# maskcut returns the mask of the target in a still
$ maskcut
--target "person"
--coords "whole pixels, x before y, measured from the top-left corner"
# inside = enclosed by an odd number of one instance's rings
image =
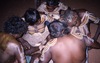
[[[17,39],[23,35],[25,32],[26,34],[26,32],[28,28],[27,23],[23,21],[20,17],[16,16],[12,16],[14,17],[10,17],[4,24],[4,29],[3,27],[4,31],[2,32],[0,32],[0,63],[13,63],[17,61],[19,62],[17,63],[26,63],[25,56],[24,55],[24,51],[22,46],[18,40]]]
[[[35,59],[40,56],[41,52],[41,51],[43,47],[46,42],[46,39],[49,34],[49,31],[47,26],[43,24],[45,24],[45,21],[41,21],[41,17],[39,13],[36,9],[32,8],[30,8],[27,10],[26,11],[23,17],[24,17],[25,21],[26,23],[27,21],[28,26],[28,30],[26,34],[24,34],[20,40],[22,43],[23,45],[23,40],[25,42],[26,40],[26,45],[24,44],[23,46],[29,47],[31,48],[25,49],[26,55],[30,57],[30,59],[33,59],[31,61],[29,59],[28,62],[30,61],[31,62],[34,62],[34,58]],[[28,45],[29,43],[29,46]]]
[[[50,34],[51,39],[61,37],[65,34],[69,34],[67,33],[70,33],[70,29],[69,31],[67,27],[63,22],[61,22],[58,20],[54,20],[53,22],[49,23],[48,27]],[[66,30],[67,29],[66,33],[65,32],[64,30]],[[62,24],[63,24],[63,25],[62,26]]]
[[[61,14],[62,16],[61,17],[63,18],[63,22],[65,22],[66,23],[67,21],[67,25],[68,25],[71,32],[70,33],[74,36],[79,39],[83,39],[84,38],[86,42],[90,43],[94,43],[95,44],[91,46],[94,46],[94,48],[99,49],[100,44],[98,44],[100,43],[96,41],[91,38],[90,33],[88,29],[87,25],[89,21],[89,19],[93,20],[94,22],[98,23],[99,19],[97,18],[96,18],[85,10],[83,9],[78,9],[74,10],[76,9],[73,10],[70,9],[66,10],[66,11],[63,16],[63,14]],[[87,48],[87,52],[86,50],[87,57],[88,59],[88,46]],[[88,62],[88,61],[89,60],[85,61]],[[95,47],[96,46],[98,47]],[[89,48],[90,48],[90,47],[89,46]]]
[[[64,15],[62,14],[61,18],[63,18],[63,22],[68,25],[69,29],[71,30],[71,34],[72,34],[76,37],[80,39],[84,37],[82,36],[87,36],[87,38],[91,41],[89,42],[94,42],[94,41],[89,35],[90,32],[89,31],[87,26],[88,22],[89,18],[90,19],[97,23],[99,22],[99,18],[97,18],[90,14],[86,11],[84,9],[80,9],[76,10],[78,9],[74,10],[69,9],[65,11]]]
[[[49,30],[53,33],[49,33],[53,36],[55,36],[58,38],[55,38],[48,42],[44,48],[40,59],[39,63],[47,63],[52,59],[54,63],[85,63],[86,54],[85,51],[86,53],[86,48],[87,46],[91,46],[92,44],[93,43],[88,43],[83,40],[85,39],[79,39],[74,36],[73,35],[69,33],[65,34],[63,34],[66,29],[67,32],[69,32],[69,30],[67,27],[67,31],[66,28],[63,23],[59,21],[57,22],[58,21],[53,21],[53,22],[49,24]],[[61,32],[59,33],[56,32]]]
[[[79,15],[81,18],[81,22],[86,16],[87,19],[85,23],[86,25],[87,23],[87,27],[89,31],[87,32],[90,34],[87,34],[91,36],[90,27],[90,25],[91,23],[98,24],[99,27],[99,25],[100,19],[94,15],[94,14],[89,12],[88,10],[82,9],[75,9],[75,10]],[[97,29],[99,29],[98,27]]]
[[[47,0],[41,4],[37,9],[40,13],[41,14],[45,14],[45,21],[47,21],[51,22],[55,19],[59,19],[60,18],[59,13],[61,10],[67,10],[68,7],[66,6],[61,2],[59,1],[61,0]]]

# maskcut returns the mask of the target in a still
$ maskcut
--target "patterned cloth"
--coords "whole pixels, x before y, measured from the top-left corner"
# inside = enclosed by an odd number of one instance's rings
[[[42,54],[40,58],[41,62],[42,61],[44,60],[44,56],[45,52],[47,52],[48,51],[50,47],[55,45],[57,41],[57,38],[56,38],[54,39],[53,39],[49,41],[48,42],[45,46],[42,52]]]
[[[41,44],[45,44],[47,36],[49,35],[49,31],[47,27],[48,26],[46,26],[43,32],[37,32],[36,34],[36,32],[32,34],[31,35],[28,31],[25,35],[24,34],[22,38],[27,41],[30,45],[34,47],[35,46],[39,46]],[[34,29],[33,28],[33,30],[34,30]]]
[[[79,39],[83,39],[84,36],[87,37],[88,40],[86,41],[89,43],[93,43],[95,41],[90,37],[86,35],[90,32],[89,31],[87,25],[86,25],[89,21],[90,20],[95,22],[93,23],[99,23],[100,19],[95,17],[90,13],[86,11],[84,14],[84,15],[81,20],[81,23],[79,27],[72,27],[71,34],[77,38]],[[86,49],[86,62],[84,63],[88,63],[88,46]]]
[[[46,21],[50,21],[50,22],[54,20],[55,19],[59,19],[60,18],[59,13],[60,10],[67,10],[68,7],[66,6],[62,3],[61,2],[59,3],[57,8],[55,8],[53,12],[48,12],[47,8],[46,7],[46,2],[43,2],[38,8],[37,10],[40,12],[44,12],[45,13]]]
[[[81,23],[79,27],[74,26],[76,27],[72,27],[71,32],[72,35],[80,39],[83,39],[83,36],[85,36],[92,42],[93,42],[95,41],[86,35],[89,33],[88,29],[87,24],[89,20],[89,19],[93,21],[95,22],[93,23],[98,23],[100,19],[95,17],[90,13],[86,11],[83,16],[81,20]],[[78,32],[77,33],[77,31],[78,31]]]

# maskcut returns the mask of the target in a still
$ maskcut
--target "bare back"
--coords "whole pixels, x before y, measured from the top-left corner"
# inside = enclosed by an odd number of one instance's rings
[[[23,49],[18,42],[14,37],[8,34],[0,33],[0,63],[12,63],[16,60],[18,60],[19,63],[25,63],[25,60],[24,53]]]
[[[51,47],[50,51],[52,56],[52,61],[53,59],[54,63],[82,63],[85,58],[85,50],[86,46],[84,41],[83,43],[82,41],[77,39],[71,35],[68,35],[57,39],[57,43],[52,47]]]
[[[48,63],[48,62],[51,58],[54,62],[55,63],[85,63],[83,62],[85,58],[85,49],[86,47],[85,42],[84,42],[81,40],[79,40],[73,36],[69,34],[69,35],[64,36],[59,38],[57,38],[57,41],[55,45],[50,47],[50,49],[45,53],[44,57],[45,57],[44,61],[41,62],[44,63]]]

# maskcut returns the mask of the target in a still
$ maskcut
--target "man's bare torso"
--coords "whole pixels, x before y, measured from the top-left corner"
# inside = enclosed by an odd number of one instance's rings
[[[82,41],[77,39],[71,35],[72,36],[66,36],[59,38],[58,39],[56,44],[50,49],[52,56],[53,61],[56,63],[82,63],[85,58],[85,50],[86,46],[84,41],[83,43]]]
[[[1,36],[0,41],[0,63],[13,63],[15,60],[16,56],[15,55],[16,50],[17,52],[16,47],[17,49],[19,45],[18,44],[14,37],[8,34],[0,33],[0,38]]]

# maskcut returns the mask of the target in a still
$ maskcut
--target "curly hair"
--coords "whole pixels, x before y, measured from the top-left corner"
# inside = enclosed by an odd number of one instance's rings
[[[28,27],[27,23],[23,21],[20,17],[16,16],[12,16],[14,17],[10,17],[4,24],[4,32],[8,33],[17,34],[26,33],[28,29]]]
[[[38,22],[39,19],[41,19],[39,12],[35,9],[34,8],[30,8],[27,10],[26,11],[24,15],[25,20],[29,25],[33,25]]]

